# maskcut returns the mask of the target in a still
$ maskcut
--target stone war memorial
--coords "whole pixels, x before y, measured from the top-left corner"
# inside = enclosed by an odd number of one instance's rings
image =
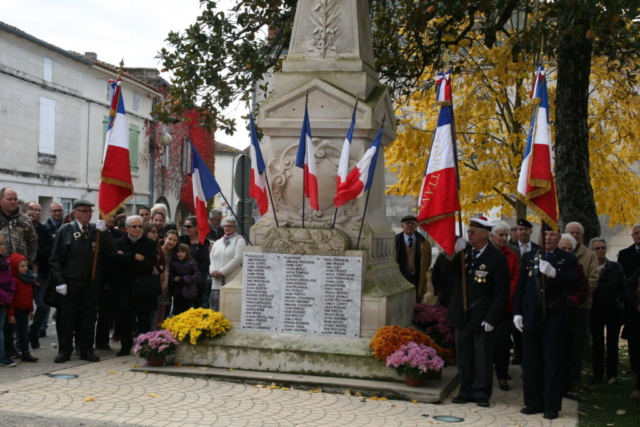
[[[246,247],[242,274],[221,289],[220,311],[232,322],[232,328],[227,334],[194,346],[179,346],[177,356],[179,363],[224,368],[374,380],[398,381],[402,379],[395,371],[372,357],[369,341],[379,328],[386,325],[408,326],[412,323],[415,295],[413,286],[402,277],[394,257],[394,234],[385,217],[384,192],[384,148],[377,159],[376,173],[370,191],[359,251],[356,247],[367,195],[351,201],[338,209],[335,228],[331,228],[335,210],[336,176],[342,147],[357,99],[356,123],[350,153],[350,169],[361,158],[384,123],[382,145],[386,146],[395,139],[394,110],[386,89],[375,71],[367,0],[344,0],[340,1],[300,0],[297,7],[290,47],[281,71],[273,75],[273,91],[259,108],[258,125],[264,133],[262,144],[274,205],[251,229],[252,246]],[[313,210],[307,201],[303,210],[303,173],[295,162],[307,97],[317,167],[320,211]]]

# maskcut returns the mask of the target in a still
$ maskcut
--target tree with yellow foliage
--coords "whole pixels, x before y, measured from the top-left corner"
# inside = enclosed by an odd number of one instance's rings
[[[521,217],[526,214],[525,206],[517,201],[516,193],[519,174],[533,107],[529,100],[533,76],[534,64],[521,56],[515,61],[509,40],[503,39],[491,48],[472,42],[464,43],[450,52],[455,56],[456,72],[452,83],[461,188],[460,196],[464,214],[469,215],[499,207],[504,215]],[[640,191],[640,180],[632,165],[640,159],[635,140],[640,131],[640,95],[634,91],[627,74],[601,58],[595,58],[592,68],[592,89],[590,95],[589,134],[590,173],[598,213],[609,215],[611,225],[618,224],[630,225],[635,223],[634,211],[628,208],[624,201],[636,200]],[[398,182],[387,189],[388,194],[417,196],[420,190],[424,172],[436,125],[438,112],[434,94],[414,94],[401,102],[397,112],[399,127],[397,139],[386,152],[387,165],[398,175]],[[556,73],[554,67],[546,64],[552,125],[555,115],[555,89]],[[430,69],[423,76],[424,80],[435,78],[436,70]]]

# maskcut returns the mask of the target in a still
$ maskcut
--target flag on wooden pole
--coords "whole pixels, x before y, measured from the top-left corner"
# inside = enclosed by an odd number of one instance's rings
[[[553,173],[553,163],[551,141],[551,134],[549,118],[549,106],[544,68],[541,66],[536,69],[531,97],[534,105],[534,109],[526,144],[518,186],[517,197],[534,212],[541,217],[542,221],[557,231],[557,222],[558,218],[556,189]]]
[[[252,114],[251,113],[249,118],[250,126],[251,142],[250,151],[251,167],[250,188],[249,195],[255,199],[261,215],[265,215],[268,210],[268,198],[266,182],[266,166],[262,155]]]
[[[304,117],[295,164],[298,167],[303,169],[304,179],[304,194],[309,200],[311,206],[314,210],[319,211],[318,180],[314,150],[308,113],[307,103],[305,103],[305,108]]]
[[[459,187],[455,138],[455,125],[453,111],[450,72],[438,74],[436,81],[437,87],[436,102],[440,105],[440,109],[437,126],[433,141],[419,198],[419,212],[417,218],[419,224],[449,256],[453,254],[456,240],[455,229],[455,212],[460,210]]]
[[[133,195],[133,187],[130,168],[129,131],[125,108],[121,88],[120,72],[117,79],[109,82],[113,90],[113,94],[107,129],[98,199],[98,206],[102,218],[106,220],[115,214]]]

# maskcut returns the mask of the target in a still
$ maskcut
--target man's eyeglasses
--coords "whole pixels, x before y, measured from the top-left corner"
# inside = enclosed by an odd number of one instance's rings
[[[593,250],[606,250],[606,246],[601,246],[599,247],[594,247]]]
[[[193,227],[193,225],[183,225],[183,228],[189,229]]]
[[[54,213],[58,213],[63,212],[63,209],[54,209],[56,210],[52,210],[49,212]]]
[[[130,225],[126,227],[131,228],[132,228],[136,229],[144,227],[141,225]]]

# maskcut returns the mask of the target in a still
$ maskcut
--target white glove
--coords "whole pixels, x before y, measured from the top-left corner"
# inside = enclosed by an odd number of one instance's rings
[[[539,268],[542,273],[549,277],[554,278],[556,277],[556,270],[549,262],[542,260],[541,260],[539,264]]]
[[[513,319],[513,322],[516,328],[521,332],[523,332],[523,317],[520,315],[515,315]]]
[[[465,249],[466,249],[467,243],[465,239],[461,237],[462,238],[458,238],[455,244],[455,248],[454,249],[455,253],[457,253]]]
[[[494,328],[493,326],[486,322],[482,322],[481,325],[482,326],[484,327],[484,331],[487,332],[491,332]]]
[[[100,219],[96,221],[96,227],[99,231],[104,232],[107,230],[106,224],[104,220],[100,220]]]
[[[61,285],[56,286],[56,292],[64,296],[65,295],[67,294],[67,285],[65,284]]]

